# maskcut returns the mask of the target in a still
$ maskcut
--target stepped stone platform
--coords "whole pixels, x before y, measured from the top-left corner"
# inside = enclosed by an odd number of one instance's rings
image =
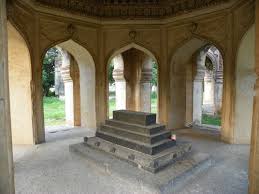
[[[70,146],[70,151],[78,153],[86,158],[91,163],[108,173],[118,178],[123,179],[132,183],[132,191],[136,190],[136,193],[164,193],[174,193],[185,184],[203,170],[207,169],[211,163],[210,157],[206,154],[198,153],[192,153],[191,144],[187,142],[176,141],[171,139],[171,132],[166,129],[164,125],[157,124],[155,114],[123,110],[113,111],[113,119],[108,120],[98,129],[95,137],[84,138],[84,142]]]
[[[84,138],[84,145],[90,148],[100,150],[145,170],[155,173],[171,165],[176,161],[183,157],[191,151],[191,144],[184,142],[177,142],[171,139],[171,132],[164,127],[166,126],[156,123],[156,114],[139,112],[124,110],[113,111],[113,119],[108,120],[97,130],[96,137]]]

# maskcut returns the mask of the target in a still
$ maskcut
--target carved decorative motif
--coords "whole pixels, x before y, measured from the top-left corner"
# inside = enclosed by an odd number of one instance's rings
[[[136,36],[136,31],[133,30],[129,32],[129,36],[132,41],[135,40]]]
[[[34,0],[39,5],[43,5],[45,6],[59,8],[68,11],[78,13],[89,16],[102,17],[114,18],[118,17],[123,18],[158,18],[172,16],[202,8],[216,5],[229,2],[229,0],[176,0],[172,1],[168,0],[83,0],[65,0],[67,1],[59,0]]]
[[[69,24],[67,27],[67,33],[71,36],[73,36],[76,30],[75,26],[73,24]]]

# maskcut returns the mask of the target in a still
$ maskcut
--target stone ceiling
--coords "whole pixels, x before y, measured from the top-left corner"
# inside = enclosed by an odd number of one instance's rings
[[[145,18],[163,18],[182,14],[190,12],[194,10],[200,9],[213,6],[224,3],[227,3],[231,0],[34,0],[37,5],[58,8],[64,10],[75,13],[79,13],[82,15],[97,17],[112,18],[128,19]]]

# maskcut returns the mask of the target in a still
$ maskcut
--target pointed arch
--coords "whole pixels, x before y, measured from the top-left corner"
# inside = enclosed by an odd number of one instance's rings
[[[158,64],[158,60],[154,53],[152,52],[148,49],[138,44],[134,43],[130,43],[130,44],[125,45],[121,47],[120,47],[114,51],[110,54],[108,55],[109,57],[107,61],[108,61],[108,63],[117,55],[126,51],[132,48],[134,48],[143,52],[154,59]]]
[[[216,47],[223,56],[222,48],[217,46],[214,42],[199,36],[194,35],[190,38],[186,39],[173,50],[170,65],[170,106],[168,114],[169,127],[174,129],[177,128],[182,128],[190,125],[193,121],[193,104],[195,104],[193,97],[193,81],[197,71],[196,65],[197,55],[208,46],[212,45]]]
[[[81,123],[82,127],[84,127],[95,130],[96,128],[96,115],[95,94],[95,87],[96,83],[95,78],[95,65],[94,60],[92,56],[87,49],[72,40],[68,40],[59,44],[58,45],[69,52],[75,59],[77,62],[79,67],[80,77],[80,86],[81,114]]]
[[[109,102],[109,93],[108,66],[114,58],[121,56],[120,58],[123,64],[119,65],[116,65],[117,68],[114,74],[117,80],[114,87],[121,91],[121,95],[118,94],[115,89],[116,99],[120,99],[124,100],[123,102],[119,101],[120,106],[125,104],[127,109],[150,112],[152,109],[154,113],[154,111],[158,113],[158,103],[152,108],[151,102],[151,98],[152,90],[151,90],[153,62],[154,61],[156,62],[158,71],[157,72],[159,78],[159,66],[157,58],[153,52],[146,48],[138,44],[134,43],[129,43],[131,44],[124,45],[111,53],[107,58],[107,80],[106,78],[107,86],[107,102]],[[133,66],[126,65],[124,70],[124,64],[132,63]],[[150,102],[148,97],[150,94]],[[137,59],[139,61],[133,61]],[[142,63],[140,66],[139,62]],[[109,104],[107,103],[107,104],[109,108]]]

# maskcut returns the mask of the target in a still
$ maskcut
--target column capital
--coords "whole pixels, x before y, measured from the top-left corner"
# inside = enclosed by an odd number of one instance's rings
[[[152,69],[147,68],[143,68],[145,69],[142,69],[140,82],[145,83],[150,83],[152,79]]]
[[[65,84],[67,82],[72,82],[72,78],[70,72],[70,66],[62,66],[60,69],[62,78]]]
[[[201,67],[197,69],[197,71],[196,75],[194,79],[195,82],[202,82],[204,80],[205,72],[205,68]]]
[[[124,72],[124,70],[122,69],[114,69],[113,72],[113,78],[116,82],[121,81],[125,81]]]

